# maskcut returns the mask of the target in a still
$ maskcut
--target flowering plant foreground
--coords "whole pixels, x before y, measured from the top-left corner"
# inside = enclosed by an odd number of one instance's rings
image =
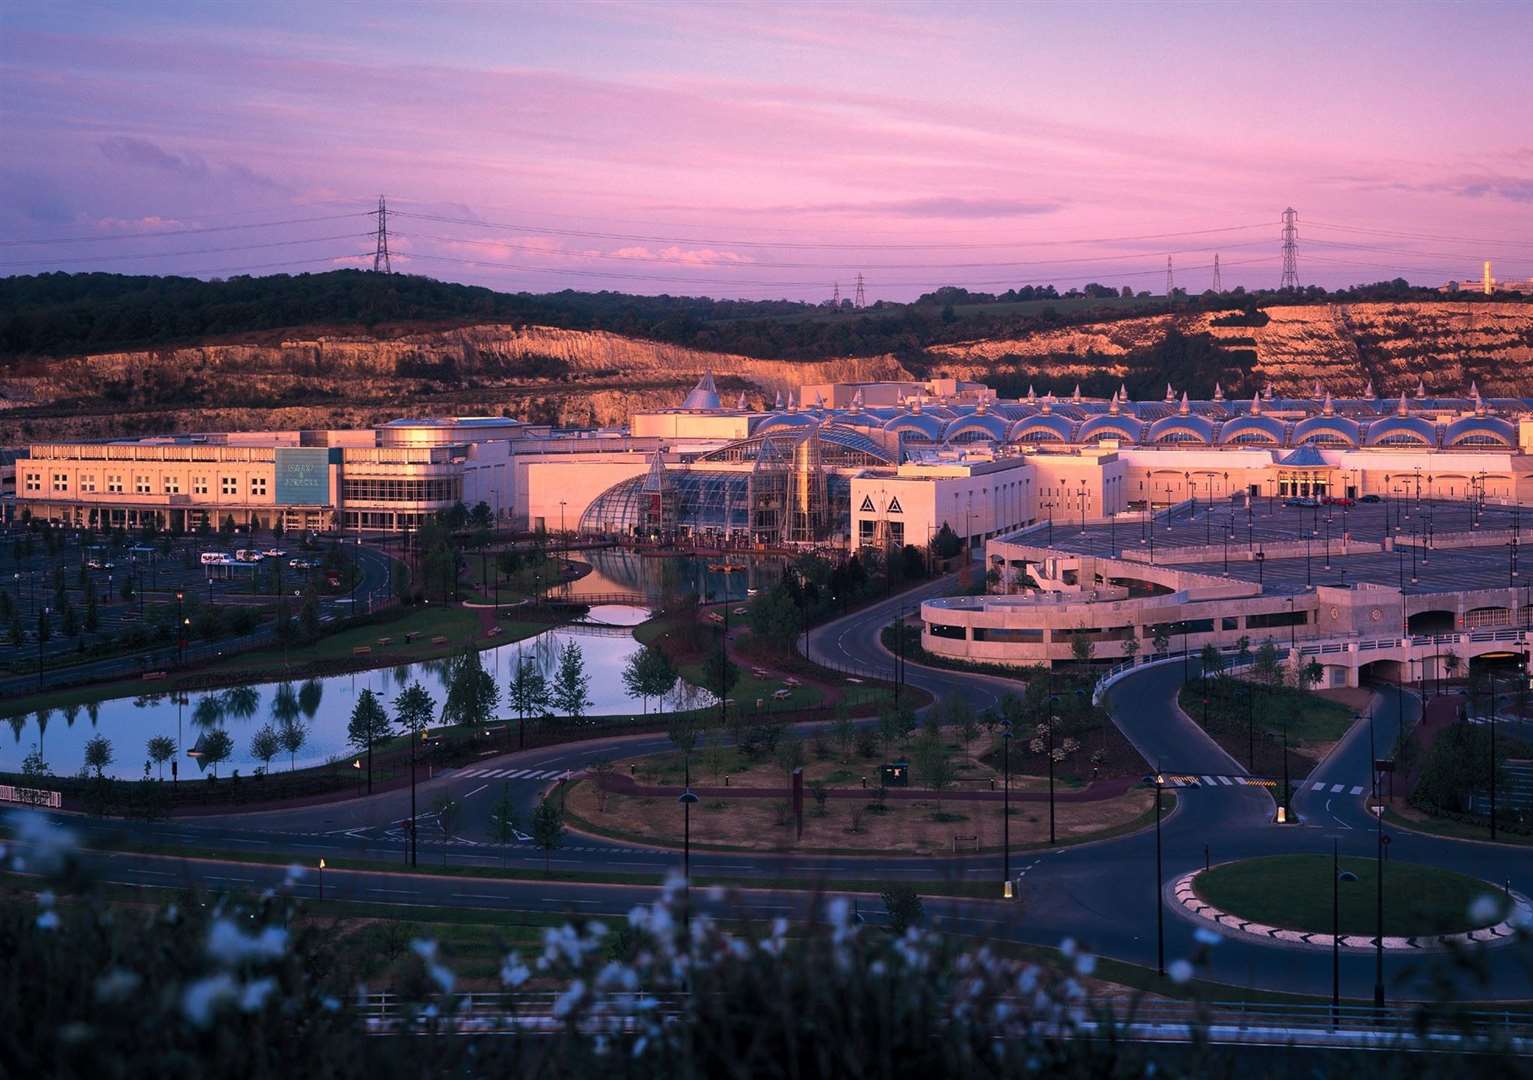
[[[541,950],[505,951],[494,993],[465,989],[446,950],[428,937],[412,940],[394,986],[369,986],[358,976],[359,962],[290,891],[306,871],[291,867],[286,887],[243,899],[186,893],[166,904],[105,902],[74,860],[74,836],[42,815],[23,812],[10,819],[12,841],[0,854],[9,888],[0,916],[0,952],[9,974],[0,1017],[0,1077],[392,1077],[507,1075],[549,1077],[924,1077],[1230,1075],[1240,1068],[1241,1049],[1213,1047],[1198,1037],[1177,1046],[1126,1042],[1118,1028],[1135,1006],[1092,991],[1096,958],[1066,940],[1060,964],[1040,964],[1003,955],[987,945],[967,948],[919,927],[898,935],[862,923],[845,899],[828,899],[807,925],[688,916],[689,898],[680,878],[612,924],[578,919],[544,932]],[[1397,1054],[1372,1052],[1347,1059],[1349,1075],[1397,1068]],[[1325,1072],[1333,1066],[1311,1054],[1301,1060],[1271,1059],[1267,1074]],[[1455,1068],[1449,1056],[1411,1059],[1411,1076]],[[1192,977],[1193,963],[1181,959],[1169,973],[1180,982]]]

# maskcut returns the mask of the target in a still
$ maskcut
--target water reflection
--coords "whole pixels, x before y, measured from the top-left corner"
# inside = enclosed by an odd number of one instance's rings
[[[112,742],[116,760],[107,774],[130,779],[142,777],[149,738],[162,735],[176,741],[183,777],[197,777],[200,764],[186,754],[204,733],[221,727],[234,741],[233,755],[217,768],[221,777],[236,769],[248,776],[260,763],[252,752],[251,737],[266,724],[280,734],[286,727],[300,728],[304,737],[295,751],[285,746],[271,768],[302,767],[352,755],[345,734],[352,709],[362,689],[371,689],[393,713],[393,701],[403,687],[418,679],[440,707],[445,699],[444,676],[452,661],[443,659],[305,681],[289,681],[190,694],[150,693],[85,706],[91,725],[71,723],[80,710],[65,710],[66,725],[50,725],[54,710],[7,718],[14,738],[0,748],[0,771],[18,772],[23,758],[36,746],[55,774],[74,775],[82,766],[85,743],[97,729]],[[504,701],[506,687],[520,655],[531,655],[550,681],[557,669],[559,650],[572,639],[581,647],[590,681],[591,716],[639,714],[643,703],[629,696],[622,686],[621,669],[640,647],[625,628],[639,623],[649,614],[641,608],[602,605],[591,609],[588,626],[572,626],[486,651],[480,657],[502,691],[501,717],[511,715]],[[681,683],[678,695],[666,708],[702,706],[711,702],[707,693]]]
[[[652,606],[660,606],[672,598],[686,594],[697,595],[709,600],[723,599],[742,600],[753,590],[765,590],[781,579],[784,564],[781,558],[767,558],[738,553],[727,557],[651,556],[628,550],[609,548],[581,552],[577,561],[584,561],[592,567],[591,572],[569,586],[571,598],[618,593],[643,595]],[[726,565],[737,569],[726,572]]]

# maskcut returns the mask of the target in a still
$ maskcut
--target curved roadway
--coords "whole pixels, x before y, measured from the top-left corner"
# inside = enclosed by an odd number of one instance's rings
[[[1205,862],[1269,854],[1329,851],[1334,836],[1348,855],[1373,856],[1374,822],[1364,806],[1369,782],[1368,723],[1356,725],[1307,779],[1295,778],[1297,825],[1276,826],[1273,800],[1263,787],[1217,782],[1181,788],[1161,827],[1162,873],[1155,873],[1155,830],[1072,846],[1013,851],[1011,865],[1021,882],[1021,903],[935,898],[926,900],[927,913],[937,927],[1047,946],[1071,936],[1103,955],[1153,968],[1157,960],[1156,919],[1168,883]],[[334,804],[132,827],[135,837],[168,845],[289,856],[311,867],[324,855],[403,859],[398,822],[408,815],[409,789]],[[384,902],[618,915],[653,895],[653,887],[411,874],[401,871],[328,871],[325,891],[332,896]],[[1115,683],[1105,697],[1114,720],[1150,762],[1167,773],[1215,777],[1245,772],[1173,704],[1182,671],[1172,664],[1146,666]],[[738,878],[805,877],[822,882],[945,878],[1000,882],[1001,856],[898,858],[693,851],[694,874]],[[454,771],[422,781],[416,796],[422,810],[447,791],[463,804],[458,836],[448,843],[424,821],[419,858],[430,865],[505,865],[525,870],[540,868],[544,857],[525,842],[501,848],[483,843],[491,807],[505,784],[523,817],[555,781],[466,777]],[[1210,951],[1205,978],[1271,990],[1327,995],[1330,985],[1330,950],[1280,946],[1237,934]],[[259,888],[281,881],[285,868],[255,863],[122,853],[91,854],[110,881]],[[1533,894],[1533,849],[1436,838],[1390,829],[1390,857],[1456,869]],[[879,630],[920,599],[952,587],[944,579],[878,603],[810,632],[812,656],[883,676],[893,662],[878,640]],[[678,868],[679,852],[571,836],[551,861],[560,870],[645,874]],[[668,748],[664,735],[643,735],[508,754],[485,760],[479,767],[538,772],[581,769],[597,758]],[[1018,684],[1004,678],[908,665],[907,680],[941,699],[960,694],[979,708],[990,707]],[[1459,988],[1462,998],[1526,998],[1530,984],[1515,947],[1490,949],[1487,981]],[[800,912],[813,900],[808,894],[767,888],[744,890],[736,900],[754,915]],[[1168,904],[1163,911],[1166,961],[1199,952],[1193,921]],[[1373,985],[1373,953],[1342,953],[1343,995],[1367,1000]],[[1374,737],[1380,749],[1394,744],[1398,701],[1386,686],[1373,699]],[[1388,953],[1384,959],[1388,984],[1420,964],[1421,955]],[[120,824],[78,818],[70,823],[91,833],[121,833]],[[868,918],[879,921],[882,905],[872,899]],[[1407,695],[1408,720],[1419,706]]]

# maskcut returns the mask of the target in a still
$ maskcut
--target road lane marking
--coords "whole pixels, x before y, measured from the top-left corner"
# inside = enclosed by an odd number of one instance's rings
[[[1212,776],[1205,775],[1200,778],[1207,786],[1215,786],[1215,781]]]
[[[1363,787],[1360,785],[1356,785],[1351,788],[1350,794],[1353,796],[1357,796],[1363,793]]]
[[[1313,782],[1311,790],[1314,791],[1322,791],[1326,788],[1324,782]]]
[[[1330,794],[1337,794],[1344,790],[1344,785],[1340,784],[1333,784],[1330,790]]]
[[[1226,786],[1233,786],[1231,781],[1229,777],[1220,775],[1218,779],[1219,779],[1222,784]]]

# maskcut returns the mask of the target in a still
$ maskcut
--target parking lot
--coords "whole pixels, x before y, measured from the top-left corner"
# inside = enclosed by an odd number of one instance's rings
[[[1401,587],[1409,594],[1533,584],[1533,551],[1518,550],[1515,576],[1512,550],[1504,542],[1478,547],[1438,547],[1436,541],[1454,534],[1518,531],[1523,523],[1520,508],[1487,505],[1478,510],[1466,501],[1426,500],[1298,507],[1260,497],[1250,505],[1220,502],[1159,513],[1153,524],[1153,546],[1157,551],[1156,563],[1262,583],[1270,592],[1297,593],[1315,585],[1345,586],[1362,582]],[[1129,550],[1150,554],[1151,523],[1088,524],[1086,528],[1056,520],[1053,524],[1053,547],[1067,551],[1105,556]],[[1343,540],[1349,536],[1355,541],[1378,545],[1387,535],[1395,539],[1396,551],[1342,554]],[[1211,562],[1178,562],[1175,557],[1192,547],[1229,555]],[[1275,545],[1284,545],[1285,555],[1257,560],[1251,556]],[[1301,544],[1309,553],[1291,554]],[[1047,539],[1047,530],[1029,537]]]
[[[53,551],[44,532],[17,527],[0,534],[0,588],[6,595],[0,634],[13,666],[57,662],[89,646],[120,641],[125,649],[136,627],[152,640],[158,624],[193,617],[207,605],[227,611],[248,608],[252,614],[271,607],[279,593],[287,595],[296,615],[300,595],[312,585],[319,593],[326,616],[350,610],[352,576],[349,557],[332,578],[322,569],[329,541],[317,541],[305,549],[298,538],[236,537],[227,543],[216,537],[195,537],[111,540],[67,530],[52,530]],[[380,586],[387,595],[387,567],[369,569],[365,559],[357,576],[359,607],[367,597],[378,603]],[[284,555],[255,562],[234,560],[233,553],[240,550],[283,550]],[[95,630],[87,629],[88,594],[93,590],[96,598]],[[49,628],[48,641],[38,642],[39,617],[45,613]],[[203,564],[203,553],[217,553],[230,559],[214,565]],[[23,650],[18,650],[13,637],[18,627],[24,637]],[[299,569],[289,565],[294,559],[310,564]]]

